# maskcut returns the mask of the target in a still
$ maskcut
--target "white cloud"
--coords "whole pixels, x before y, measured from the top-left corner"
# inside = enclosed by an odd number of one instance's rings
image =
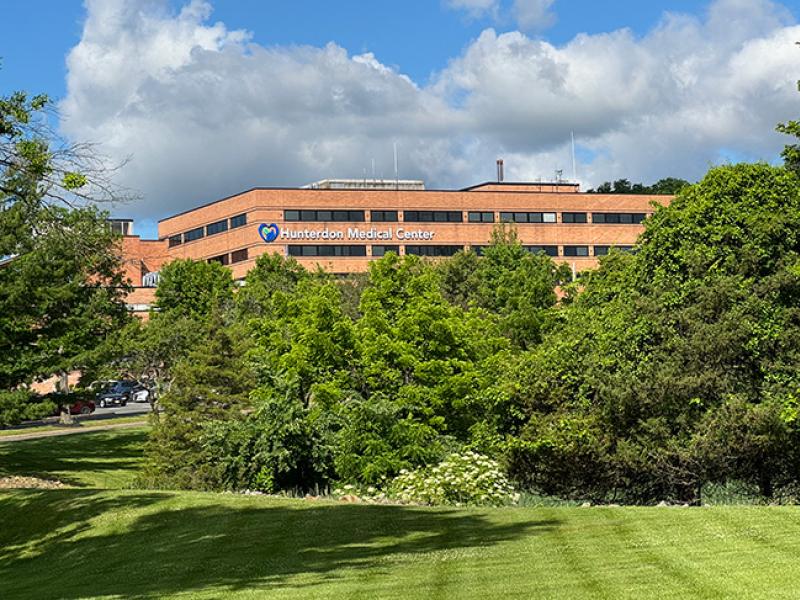
[[[194,0],[178,14],[169,13],[166,0],[89,0],[83,37],[68,57],[68,94],[61,107],[64,133],[75,139],[104,142],[106,151],[117,157],[133,156],[121,182],[144,192],[143,205],[124,209],[138,216],[162,216],[257,185],[297,185],[321,178],[371,175],[371,160],[376,159],[377,175],[392,176],[392,141],[399,142],[401,176],[425,178],[432,187],[464,186],[494,176],[494,158],[504,155],[509,179],[550,178],[558,167],[571,174],[568,138],[573,130],[579,145],[579,174],[586,185],[621,177],[649,182],[664,176],[699,177],[710,164],[730,154],[767,159],[775,157],[786,140],[772,131],[776,122],[796,117],[800,29],[781,6],[765,0],[717,0],[702,18],[668,14],[655,29],[641,39],[625,29],[601,35],[580,35],[561,47],[514,32],[485,31],[427,85],[422,87],[369,53],[351,57],[335,43],[322,47],[265,47],[252,43],[249,34],[208,21],[212,10],[206,2]]]
[[[555,0],[514,0],[512,11],[515,20],[522,31],[536,31],[543,30],[553,25],[556,20],[556,15],[550,10]]]

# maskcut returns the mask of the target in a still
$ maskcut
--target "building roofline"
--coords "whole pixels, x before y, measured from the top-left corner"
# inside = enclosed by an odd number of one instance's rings
[[[330,194],[359,192],[382,193],[395,193],[399,191],[406,193],[421,194],[434,192],[439,193],[462,193],[466,191],[471,191],[477,188],[488,185],[506,185],[510,187],[519,186],[553,186],[557,185],[578,187],[579,183],[529,182],[494,182],[490,181],[461,189],[435,189],[413,190],[378,189],[362,190],[340,189],[327,189],[279,186],[257,186],[193,207],[158,220],[157,223],[161,223],[230,199],[256,191],[298,191]]]
[[[472,191],[479,188],[491,185],[498,186],[520,187],[545,186],[564,186],[579,187],[580,184],[576,182],[569,182],[565,181],[557,182],[536,181],[532,182],[490,181],[487,181],[454,191]]]

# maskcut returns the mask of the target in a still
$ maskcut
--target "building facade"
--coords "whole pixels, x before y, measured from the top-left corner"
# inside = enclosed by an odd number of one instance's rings
[[[152,302],[152,289],[145,285],[148,275],[165,263],[178,258],[221,262],[232,270],[234,278],[242,278],[262,253],[275,253],[295,257],[300,264],[342,274],[365,271],[370,261],[390,252],[434,257],[449,256],[470,246],[478,252],[489,243],[493,229],[504,222],[514,227],[523,246],[533,252],[544,252],[555,260],[569,264],[575,272],[596,266],[598,257],[607,253],[611,247],[631,248],[643,230],[642,221],[654,211],[654,204],[668,204],[670,196],[581,194],[576,183],[520,183],[490,182],[459,190],[426,190],[420,181],[327,180],[301,188],[257,188],[160,220],[158,241],[127,242],[126,263],[131,265],[131,280],[137,288],[128,303],[140,311]]]

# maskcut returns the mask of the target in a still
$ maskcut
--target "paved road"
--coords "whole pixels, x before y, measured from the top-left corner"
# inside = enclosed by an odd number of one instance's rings
[[[151,409],[150,404],[145,402],[146,403],[129,403],[124,407],[96,408],[96,412],[86,418],[92,420],[106,418],[112,418],[116,416],[133,416],[139,414],[145,414],[149,413]]]
[[[95,412],[90,415],[84,416],[74,416],[73,418],[79,421],[112,421],[117,418],[141,415],[145,419],[147,414],[152,411],[149,403],[128,403],[125,407],[120,406],[102,409],[103,408],[96,408]],[[24,423],[7,429],[19,430],[21,434],[27,429],[33,427],[40,427],[44,425],[52,425],[57,423],[60,418],[56,416],[34,421],[28,421]],[[6,438],[0,438],[1,441]]]

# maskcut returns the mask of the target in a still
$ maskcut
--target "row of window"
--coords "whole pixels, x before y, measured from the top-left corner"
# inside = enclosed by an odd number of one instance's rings
[[[168,246],[172,247],[200,239],[204,237],[213,235],[227,231],[229,229],[234,229],[246,225],[248,216],[244,213],[230,218],[231,219],[225,219],[199,227],[183,233],[174,235],[168,238]]]
[[[365,211],[361,210],[284,210],[284,221],[291,222],[316,222],[320,221],[327,222],[365,222]]]
[[[284,210],[284,220],[288,222],[365,222],[365,210]],[[440,223],[463,223],[463,213],[459,211],[410,210],[403,212],[403,222]],[[557,223],[556,212],[500,212],[500,221],[512,223]],[[613,224],[639,224],[645,219],[645,213],[592,213],[592,223]],[[372,210],[370,214],[371,222],[398,222],[398,211],[382,210]],[[469,211],[467,217],[469,223],[495,223],[495,213],[491,211]],[[588,223],[588,214],[583,212],[563,212],[562,223]]]
[[[284,210],[284,220],[288,222],[365,222],[365,210]],[[217,234],[246,225],[248,216],[244,213],[230,218],[211,223],[168,238],[168,246],[172,247]],[[459,211],[403,211],[404,222],[437,223],[452,223],[463,222],[463,213]],[[557,223],[556,212],[500,212],[500,221],[507,223]],[[644,213],[592,213],[592,222],[596,224],[640,224],[646,216]],[[398,222],[398,211],[375,210],[370,213],[371,222]],[[490,211],[468,212],[468,223],[495,223],[495,213]],[[563,212],[562,223],[588,223],[587,213]]]
[[[288,255],[296,257],[367,257],[366,246],[362,245],[327,245],[288,245]],[[405,251],[407,255],[429,256],[436,257],[447,257],[455,255],[459,251],[464,249],[462,245],[405,245]],[[522,247],[534,254],[543,253],[552,257],[559,257],[559,247],[555,245],[526,245]],[[589,257],[589,246],[579,245],[564,245],[563,250],[563,257]],[[390,251],[399,254],[400,250],[400,245],[372,245],[372,257],[381,257]],[[594,246],[594,256],[600,256],[607,255],[612,246]],[[471,246],[477,254],[482,255],[484,250],[488,246]],[[632,250],[633,246],[614,246],[617,250],[626,251]]]
[[[288,250],[289,256],[302,257],[362,257],[366,256],[366,246],[360,245],[289,245]]]
[[[207,259],[207,262],[217,262],[224,265],[234,264],[248,260],[248,248],[244,248],[228,254],[224,254]]]

